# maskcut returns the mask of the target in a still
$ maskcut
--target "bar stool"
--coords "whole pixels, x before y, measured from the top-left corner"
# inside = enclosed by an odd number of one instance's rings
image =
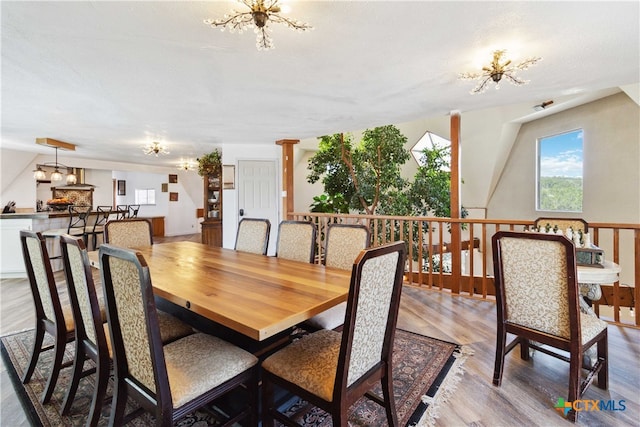
[[[92,244],[93,250],[97,250],[97,235],[104,235],[104,226],[109,220],[112,210],[112,206],[97,206],[97,213],[95,221],[92,227],[90,225],[90,229],[85,231],[87,235],[92,235]]]
[[[116,208],[116,220],[120,220],[128,218],[129,214],[129,209],[128,205],[117,205]]]
[[[129,205],[128,208],[129,214],[128,218],[137,218],[139,209],[140,209],[140,205]]]
[[[61,247],[55,243],[60,241],[60,236],[64,234],[69,234],[77,237],[82,236],[86,243],[87,238],[86,233],[86,219],[91,209],[90,207],[69,205],[68,209],[69,215],[69,221],[66,228],[51,229],[40,232],[41,234],[46,240],[53,239],[51,255],[49,259],[53,261],[54,260],[62,259],[62,254],[60,250],[56,250],[56,246]],[[52,255],[57,253],[59,255]]]

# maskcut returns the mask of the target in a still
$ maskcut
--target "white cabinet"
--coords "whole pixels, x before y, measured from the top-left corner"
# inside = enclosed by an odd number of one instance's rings
[[[12,218],[10,219],[0,219],[0,278],[11,278],[26,277],[26,268],[23,260],[19,234],[20,230],[32,230],[32,218]]]

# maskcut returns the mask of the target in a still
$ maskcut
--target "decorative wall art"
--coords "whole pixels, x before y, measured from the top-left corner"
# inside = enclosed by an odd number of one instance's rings
[[[169,200],[172,201],[178,201],[178,192],[170,192],[169,195]]]
[[[120,196],[125,196],[126,194],[126,181],[124,180],[117,180],[117,195]]]
[[[161,192],[168,192],[168,183],[162,183],[161,186]]]
[[[178,183],[178,175],[176,174],[169,174],[168,177],[169,183]]]

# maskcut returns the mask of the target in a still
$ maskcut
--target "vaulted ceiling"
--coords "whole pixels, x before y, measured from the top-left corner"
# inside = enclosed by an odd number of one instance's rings
[[[569,99],[620,87],[635,87],[640,80],[640,2],[622,2],[296,1],[290,0],[290,16],[313,24],[314,31],[299,34],[279,25],[273,25],[274,51],[256,51],[254,33],[231,34],[204,25],[205,18],[220,18],[241,3],[176,1],[164,2],[92,1],[2,2],[2,77],[2,147],[50,154],[50,149],[35,145],[35,137],[48,137],[77,144],[77,152],[64,155],[132,163],[176,164],[180,158],[194,158],[221,144],[273,144],[276,140],[290,138],[301,139],[448,114],[451,110],[468,111],[526,103],[535,105],[550,99]],[[475,83],[457,80],[458,73],[477,71],[489,62],[494,49],[505,49],[514,62],[528,56],[543,56],[542,62],[520,74],[531,82],[518,88],[505,82],[498,91],[491,88],[484,94],[469,95]],[[166,142],[171,155],[157,158],[144,155],[141,146],[152,141]]]

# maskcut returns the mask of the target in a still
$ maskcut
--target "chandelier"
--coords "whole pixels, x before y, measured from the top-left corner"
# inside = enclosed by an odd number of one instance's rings
[[[164,145],[162,145],[158,142],[153,142],[149,144],[148,144],[143,148],[143,152],[148,155],[153,155],[154,153],[157,158],[159,154],[169,154],[169,153]]]
[[[180,170],[189,171],[191,171],[195,169],[195,164],[190,160],[181,160],[181,161],[177,168]]]
[[[270,22],[283,24],[292,29],[300,32],[313,29],[313,27],[306,23],[281,16],[280,13],[282,10],[278,3],[279,0],[237,0],[241,3],[248,7],[251,10],[242,12],[234,10],[232,15],[225,14],[223,19],[205,19],[204,23],[213,27],[220,27],[223,32],[225,28],[232,32],[238,31],[240,33],[246,30],[253,28],[256,35],[256,46],[258,50],[267,50],[275,48],[269,32],[273,29],[269,26]]]
[[[504,78],[512,84],[516,86],[527,84],[529,80],[524,80],[517,76],[517,71],[526,70],[531,66],[535,64],[543,58],[537,57],[530,57],[514,66],[511,60],[505,60],[502,62],[506,50],[497,50],[493,52],[493,59],[490,65],[482,68],[482,72],[476,73],[463,73],[459,74],[459,79],[464,80],[480,80],[475,88],[471,90],[470,94],[478,94],[485,91],[491,81],[496,82],[496,89],[499,89],[499,82]]]
[[[46,180],[46,171],[42,168],[48,166],[54,168],[54,170],[50,176],[50,181],[53,182],[61,181],[63,176],[59,169],[62,168],[69,170],[70,168],[58,162],[58,148],[56,145],[55,150],[55,162],[46,162],[41,164],[37,164],[35,170],[33,170],[34,174],[33,177],[38,181],[42,181]],[[75,174],[71,172],[68,172],[66,178],[66,184],[76,184],[77,178]]]

